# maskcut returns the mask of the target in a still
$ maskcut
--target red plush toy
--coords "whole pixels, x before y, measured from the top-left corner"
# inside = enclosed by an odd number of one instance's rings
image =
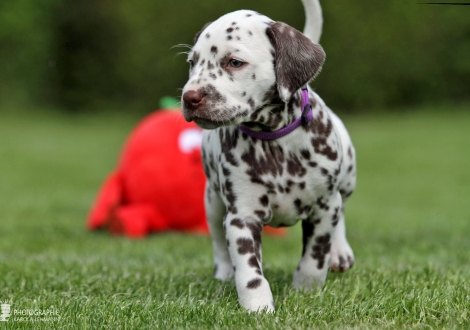
[[[90,230],[107,227],[113,234],[122,234],[136,238],[145,236],[149,233],[169,230],[208,233],[203,201],[205,182],[200,151],[201,145],[202,130],[193,123],[186,122],[179,111],[160,110],[149,115],[140,122],[129,137],[124,147],[116,170],[109,175],[99,193],[97,200],[90,213],[87,225]],[[276,234],[282,234],[283,230],[270,229],[267,231]]]

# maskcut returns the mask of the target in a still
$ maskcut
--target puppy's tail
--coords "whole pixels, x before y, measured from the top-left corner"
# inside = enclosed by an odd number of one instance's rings
[[[322,33],[323,19],[322,11],[321,6],[319,0],[302,0],[306,16],[306,20],[304,29],[303,33],[314,43],[319,43],[320,38]]]

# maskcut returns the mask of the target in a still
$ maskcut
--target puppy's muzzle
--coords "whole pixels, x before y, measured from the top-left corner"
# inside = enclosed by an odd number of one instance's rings
[[[182,98],[183,104],[183,115],[187,121],[193,121],[199,126],[204,129],[214,129],[224,124],[207,118],[207,114],[205,110],[206,99],[204,94],[195,90],[189,90],[183,94]]]

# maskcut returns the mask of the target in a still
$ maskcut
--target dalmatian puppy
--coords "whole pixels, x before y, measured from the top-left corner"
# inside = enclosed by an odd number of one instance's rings
[[[355,152],[347,131],[341,121],[307,85],[319,72],[326,57],[322,47],[294,28],[250,10],[241,10],[224,15],[206,26],[196,37],[196,43],[189,53],[190,77],[183,90],[182,106],[185,119],[194,122],[204,129],[202,151],[207,184],[205,195],[205,205],[213,243],[215,270],[215,278],[226,281],[234,276],[240,304],[249,311],[274,311],[274,304],[270,286],[263,274],[262,265],[261,235],[264,224],[275,227],[292,226],[301,220],[303,233],[303,246],[301,259],[294,273],[293,284],[295,288],[310,289],[324,285],[329,267],[333,271],[346,271],[354,265],[354,257],[345,235],[344,204],[355,188]],[[285,130],[301,120],[301,124],[285,135]]]

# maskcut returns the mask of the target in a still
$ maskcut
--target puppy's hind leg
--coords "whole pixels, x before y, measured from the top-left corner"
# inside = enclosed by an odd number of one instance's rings
[[[349,244],[346,238],[346,233],[344,211],[344,205],[339,213],[337,221],[338,221],[335,232],[331,247],[330,269],[334,272],[341,271],[339,272],[344,272],[348,270],[353,267],[354,263],[354,255],[352,249]]]
[[[225,281],[230,279],[234,276],[234,271],[230,257],[225,236],[224,224],[224,219],[226,211],[226,208],[221,198],[215,191],[211,189],[208,182],[206,186],[205,200],[206,214],[212,240],[214,259],[214,278]]]
[[[342,207],[335,221],[337,224],[331,247],[330,269],[334,272],[338,271],[345,272],[354,266],[354,254],[346,238],[345,214],[344,214],[346,202],[354,190],[356,183],[354,152],[352,147],[350,147],[348,152],[350,164],[348,168],[348,175],[340,187],[340,192],[342,196]]]
[[[338,215],[342,206],[342,200],[339,192],[327,200],[319,199],[317,202],[318,207],[309,219],[303,221],[302,225],[303,233],[303,248],[302,257],[296,270],[294,273],[293,284],[295,288],[302,288],[308,290],[323,286],[326,279],[329,267],[330,253],[331,244],[335,230],[334,222]]]

